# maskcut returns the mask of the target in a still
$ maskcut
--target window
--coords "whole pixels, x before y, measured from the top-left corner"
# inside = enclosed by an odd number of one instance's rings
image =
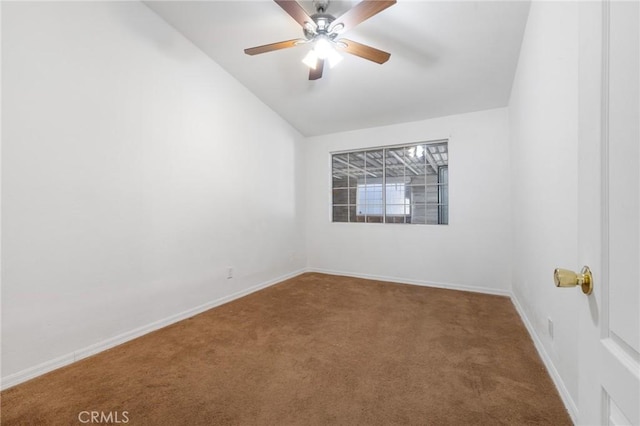
[[[448,141],[443,141],[432,142],[332,154],[332,214],[333,222],[358,222],[432,224],[448,224]]]

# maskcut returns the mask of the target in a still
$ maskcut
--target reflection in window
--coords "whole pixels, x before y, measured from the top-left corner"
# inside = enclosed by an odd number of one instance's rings
[[[430,143],[425,143],[333,154],[332,160],[333,222],[370,222],[432,224],[448,224],[448,141],[438,141]]]

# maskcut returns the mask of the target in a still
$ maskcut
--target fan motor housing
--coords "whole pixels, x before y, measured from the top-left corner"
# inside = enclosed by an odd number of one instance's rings
[[[317,27],[315,31],[311,31],[307,26],[303,27],[303,32],[306,39],[310,40],[320,34],[330,36],[329,31],[331,24],[335,19],[335,17],[329,14],[323,13],[318,13],[311,15],[312,20],[313,20]]]

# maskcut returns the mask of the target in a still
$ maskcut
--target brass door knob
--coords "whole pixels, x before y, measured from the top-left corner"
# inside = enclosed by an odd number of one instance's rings
[[[554,270],[554,280],[556,287],[570,287],[581,286],[583,293],[587,295],[591,294],[593,290],[593,278],[590,269],[586,266],[584,266],[579,274],[570,270],[558,268]]]

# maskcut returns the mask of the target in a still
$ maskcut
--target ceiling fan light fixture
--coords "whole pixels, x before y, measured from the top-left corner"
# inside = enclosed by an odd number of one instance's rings
[[[318,36],[314,44],[314,49],[319,59],[327,59],[333,50],[334,53],[335,51],[330,41],[324,36]]]
[[[339,54],[336,50],[332,49],[331,50],[327,55],[327,58],[329,65],[330,68],[334,68],[337,65],[343,60],[343,56]]]
[[[301,61],[310,68],[309,75],[309,80],[317,80],[322,78],[325,60],[331,69],[341,62],[343,58],[338,51],[354,55],[381,64],[389,60],[390,54],[381,50],[369,46],[345,39],[338,39],[340,34],[350,29],[395,4],[398,0],[362,0],[355,6],[337,18],[330,14],[326,13],[330,0],[312,0],[317,12],[309,16],[298,0],[274,0],[283,10],[301,26],[304,38],[282,41],[244,49],[244,53],[251,56],[292,47],[308,43],[314,46]]]
[[[317,66],[318,62],[318,56],[314,49],[311,49],[303,59],[302,62],[310,68],[315,70]]]
[[[320,60],[327,60],[330,68],[333,68],[343,60],[343,57],[336,51],[332,42],[325,37],[320,36],[315,40],[313,49],[309,51],[302,61],[306,65],[310,68],[315,70],[317,67]]]

